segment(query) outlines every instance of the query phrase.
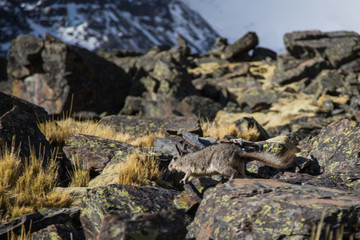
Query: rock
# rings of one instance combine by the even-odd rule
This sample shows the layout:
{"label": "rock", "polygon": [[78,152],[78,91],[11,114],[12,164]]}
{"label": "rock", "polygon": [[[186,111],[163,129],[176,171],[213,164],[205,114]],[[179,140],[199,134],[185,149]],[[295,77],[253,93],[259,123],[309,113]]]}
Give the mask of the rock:
{"label": "rock", "polygon": [[12,232],[19,236],[20,236],[22,231],[22,227],[26,228],[23,234],[31,233],[31,239],[51,239],[55,238],[62,239],[86,239],[79,220],[80,210],[79,208],[71,208],[69,209],[41,209],[39,212],[27,214],[23,216],[14,219],[8,222],[0,223],[0,239],[11,239]]}
{"label": "rock", "polygon": [[349,62],[342,65],[341,68],[341,69],[347,73],[359,73],[360,71],[360,58],[356,58],[355,60],[349,61]]}
{"label": "rock", "polygon": [[312,95],[316,98],[329,93],[331,95],[339,95],[345,90],[343,89],[345,84],[344,79],[345,81],[344,75],[334,70],[323,70],[316,78],[311,81],[311,82],[304,90],[305,93]]}
{"label": "rock", "polygon": [[82,200],[86,195],[86,194],[89,189],[88,187],[56,187],[55,186],[54,191],[61,194],[66,194],[72,197],[71,207],[80,207],[82,202]]}
{"label": "rock", "polygon": [[134,214],[147,212],[154,213],[164,210],[176,209],[172,202],[174,198],[178,193],[177,191],[151,187],[139,187],[128,185],[107,185],[109,186],[95,188],[88,191],[87,196],[83,199],[80,219],[85,233],[86,239],[93,239],[97,237],[100,231],[102,219],[109,213],[114,214]]}
{"label": "rock", "polygon": [[185,214],[183,210],[167,210],[156,213],[141,213],[133,215],[134,214],[109,214],[105,216],[102,222],[98,239],[106,240],[115,239],[134,239],[134,235],[138,239],[150,239],[165,240],[169,239],[180,240],[184,239],[187,232],[184,223]]}
{"label": "rock", "polygon": [[98,175],[108,165],[116,163],[125,161],[126,156],[136,148],[132,145],[114,140],[106,139],[94,136],[79,134],[77,134],[68,139],[65,144],[63,150],[67,158],[71,161],[73,165],[79,164],[84,170],[89,170],[92,177]]}
{"label": "rock", "polygon": [[58,114],[64,111],[69,111],[71,107],[74,112],[81,111],[93,111],[99,113],[105,112],[112,113],[119,112],[122,107],[131,84],[129,77],[125,73],[123,69],[91,52],[81,48],[65,44],[60,41],[49,38],[45,40],[25,35],[21,35],[12,41],[9,53],[9,61],[8,68],[9,78],[12,82],[12,87],[14,95],[43,107],[50,114]]}
{"label": "rock", "polygon": [[0,92],[0,116],[11,110],[14,106],[18,106],[19,107],[23,110],[36,122],[45,122],[46,120],[50,120],[50,118],[47,112],[43,108],[24,100],[4,93]]}
{"label": "rock", "polygon": [[7,71],[7,59],[3,58],[0,57],[0,92],[6,93],[7,94],[11,94],[11,84],[9,80],[8,82]]}
{"label": "rock", "polygon": [[225,50],[225,54],[224,59],[232,59],[242,57],[247,55],[249,50],[253,49],[254,47],[258,45],[258,38],[255,32],[248,32],[242,37],[234,43],[230,45],[227,46]]}
{"label": "rock", "polygon": [[219,140],[219,138],[213,137],[199,137],[199,139],[200,143],[206,146],[209,146],[215,143]]}
{"label": "rock", "polygon": [[184,116],[199,117],[206,119],[212,120],[215,118],[216,114],[222,107],[220,103],[214,101],[209,98],[204,97],[200,96],[192,95],[193,96],[188,96],[183,99],[179,104],[177,107],[177,111],[182,115]]}
{"label": "rock", "polygon": [[184,187],[184,191],[175,197],[174,202],[177,208],[181,209],[185,209],[187,214],[191,216],[193,218],[195,215],[197,209],[202,200],[205,191],[210,188],[215,187],[218,183],[219,185],[219,181],[213,179],[208,177],[203,177],[199,178],[192,179],[190,184],[185,184]]}
{"label": "rock", "polygon": [[299,81],[305,78],[315,78],[320,71],[324,69],[329,68],[328,63],[321,57],[317,57],[310,59],[305,59],[297,60],[287,57],[278,58],[278,59],[274,76],[272,79],[273,82],[282,85],[284,85]]}
{"label": "rock", "polygon": [[175,197],[174,202],[177,208],[182,209],[186,209],[184,210],[188,213],[192,213],[194,215],[202,199],[202,195],[199,194],[190,184],[186,184],[184,187],[184,191]]}
{"label": "rock", "polygon": [[310,239],[312,228],[317,226],[321,218],[322,214],[325,210],[324,222],[322,226],[322,236],[325,235],[325,226],[329,225],[330,229],[335,231],[343,225],[345,238],[359,233],[359,227],[354,227],[359,213],[360,195],[330,188],[322,188],[289,184],[273,180],[253,179],[235,179],[225,184],[219,185],[206,191],[203,199],[196,213],[195,219],[188,227],[187,238],[204,239],[271,239],[290,238],[294,237],[304,239]]}
{"label": "rock", "polygon": [[272,60],[276,60],[277,58],[277,53],[274,51],[270,49],[261,47],[255,47],[253,52],[251,56],[251,61],[255,61],[266,60],[268,58]]}
{"label": "rock", "polygon": [[23,158],[28,158],[32,152],[38,157],[42,160],[42,166],[46,166],[48,162],[52,156],[52,149],[50,144],[45,137],[38,127],[36,122],[33,118],[36,113],[30,114],[19,106],[15,105],[12,109],[5,113],[0,117],[0,146],[7,147],[10,152],[12,148],[13,150],[19,150],[19,156]]}
{"label": "rock", "polygon": [[265,140],[269,138],[269,136],[265,129],[252,117],[243,117],[235,122],[235,124],[239,132],[242,132],[247,133],[245,132],[253,133],[252,130],[253,129],[255,130],[255,134],[253,135],[257,135],[253,137],[249,140],[256,141],[260,141]]}
{"label": "rock", "polygon": [[142,115],[143,113],[143,108],[142,103],[143,105],[143,100],[141,97],[137,96],[127,96],[125,100],[125,102],[124,106],[120,112],[120,114],[125,115]]}
{"label": "rock", "polygon": [[336,68],[345,63],[357,58],[360,52],[360,42],[359,44],[360,35],[355,32],[343,31],[328,32],[314,31],[299,31],[297,32],[288,33],[284,35],[284,42],[287,52],[291,55],[297,58],[303,58],[314,57],[315,55],[319,55],[323,57],[328,59],[332,66]]}
{"label": "rock", "polygon": [[349,191],[350,189],[341,181],[337,181],[340,179],[336,179],[322,175],[318,176],[314,176],[306,173],[300,173],[284,172],[284,173],[276,175],[273,179],[283,182],[300,185],[305,186],[313,186],[331,188],[340,190],[345,191]]}
{"label": "rock", "polygon": [[117,184],[119,180],[119,173],[121,168],[121,164],[110,164],[105,167],[99,175],[90,180],[88,185],[90,188],[95,187],[106,186],[112,184]]}
{"label": "rock", "polygon": [[130,134],[136,136],[151,133],[155,133],[160,132],[166,134],[180,134],[183,132],[189,132],[198,134],[202,137],[202,132],[198,118],[188,117],[173,116],[165,117],[144,117],[132,116],[114,115],[103,117],[100,123],[104,125],[109,125],[113,127],[116,131]]}
{"label": "rock", "polygon": [[175,155],[176,155],[177,151],[175,146],[177,144],[181,145],[183,142],[183,140],[176,139],[162,138],[156,138],[154,141],[152,148],[155,152],[161,153],[171,157]]}
{"label": "rock", "polygon": [[360,147],[360,125],[358,122],[346,119],[343,119],[332,123],[323,129],[319,134],[308,141],[302,141],[300,148],[301,150],[300,155],[304,157],[313,156],[324,170],[323,174],[330,175],[335,178],[339,178],[350,188],[358,190],[360,189],[360,183],[358,180],[360,176],[360,172],[358,166],[360,163],[359,155]]}
{"label": "rock", "polygon": [[237,101],[240,106],[245,106],[244,110],[247,112],[255,112],[270,108],[272,104],[277,102],[279,95],[277,92],[270,90],[266,91],[259,87],[260,88],[251,88],[246,91],[243,92],[241,96],[238,97]]}
{"label": "rock", "polygon": [[4,58],[0,57],[0,82],[7,81],[7,60]]}
{"label": "rock", "polygon": [[182,136],[186,142],[194,146],[199,150],[205,148],[206,146],[202,143],[201,143],[198,135],[196,134],[184,132],[183,134],[182,132]]}

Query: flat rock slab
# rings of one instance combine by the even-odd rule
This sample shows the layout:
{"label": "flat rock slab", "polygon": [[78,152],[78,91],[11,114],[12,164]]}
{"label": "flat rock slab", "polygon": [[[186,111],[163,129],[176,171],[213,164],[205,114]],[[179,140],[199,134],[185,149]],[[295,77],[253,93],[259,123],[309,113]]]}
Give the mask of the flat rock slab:
{"label": "flat rock slab", "polygon": [[128,133],[135,136],[139,136],[150,133],[150,132],[155,133],[160,132],[168,135],[171,134],[179,135],[184,132],[196,133],[197,134],[202,135],[201,127],[198,119],[190,117],[176,117],[172,116],[159,118],[153,117],[123,116],[125,115],[113,115],[102,118],[101,124],[113,126],[115,130],[121,132]]}
{"label": "flat rock slab", "polygon": [[86,196],[83,200],[81,208],[81,214],[80,218],[86,235],[86,239],[94,239],[99,233],[104,216],[110,213],[115,214],[134,214],[148,212],[154,213],[166,209],[177,209],[173,203],[174,198],[179,192],[172,190],[168,190],[160,188],[148,187],[140,187],[128,185],[118,185],[115,184],[104,187],[100,187],[89,190]]}
{"label": "flat rock slab", "polygon": [[338,178],[334,178],[333,176],[328,176],[323,174],[319,176],[315,176],[305,173],[300,173],[284,172],[283,174],[279,174],[272,179],[275,179],[284,182],[306,186],[316,186],[323,187],[332,188],[345,191],[351,190],[342,180]]}
{"label": "flat rock slab", "polygon": [[358,236],[360,229],[356,224],[360,210],[360,194],[327,188],[295,185],[272,180],[258,179],[235,179],[207,190],[197,212],[194,220],[188,227],[188,238],[203,239],[310,239],[312,227],[318,224],[325,209],[324,223],[322,227],[324,235],[325,226],[329,224],[331,231],[342,226],[344,227],[344,240],[352,234]]}
{"label": "flat rock slab", "polygon": [[347,119],[343,119],[332,123],[325,128],[322,129],[320,133],[309,141],[304,141],[300,147],[301,151],[300,155],[304,157],[313,156],[318,161],[320,166],[324,169],[324,174],[331,175],[338,177],[346,184],[354,189],[360,189],[360,183],[358,180],[360,177],[360,171],[359,167],[360,161],[359,155],[360,149],[360,123]]}

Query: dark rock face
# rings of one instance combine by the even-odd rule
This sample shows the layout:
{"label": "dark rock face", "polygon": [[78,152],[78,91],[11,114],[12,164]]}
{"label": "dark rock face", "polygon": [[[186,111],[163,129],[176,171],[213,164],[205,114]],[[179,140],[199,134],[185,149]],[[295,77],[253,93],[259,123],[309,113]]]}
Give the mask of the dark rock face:
{"label": "dark rock face", "polygon": [[98,56],[84,49],[64,44],[58,40],[54,39],[50,36],[44,41],[41,39],[26,35],[22,35],[12,41],[9,56],[9,62],[8,66],[9,78],[12,82],[12,90],[14,95],[29,101],[45,108],[49,114],[58,114],[64,111],[69,111],[72,105],[74,111],[93,111],[99,113],[106,111],[110,112],[118,111],[123,107],[126,96],[130,87],[130,80],[122,69]]}
{"label": "dark rock face", "polygon": [[101,223],[106,214],[112,213],[113,214],[132,214],[148,212],[153,213],[165,209],[176,209],[172,202],[175,196],[179,192],[171,190],[167,190],[159,188],[145,187],[139,187],[127,185],[108,185],[110,186],[96,188],[89,190],[85,199],[83,200],[81,210],[81,220],[85,233],[87,239],[91,238],[92,239],[98,235],[101,227]]}
{"label": "dark rock face", "polygon": [[[0,56],[6,56],[8,42],[21,34],[29,34],[40,37],[45,31],[67,42],[92,50],[107,49],[122,49],[145,52],[155,45],[173,45],[177,43],[176,35],[181,31],[191,48],[195,52],[204,52],[212,47],[218,35],[200,15],[187,7],[183,2],[171,0],[139,1],[134,2],[129,0],[116,2],[94,0],[85,2],[80,0],[68,0],[63,2],[51,1],[36,2],[32,1],[23,2],[17,1],[3,1],[0,11],[0,24],[4,30],[0,38]],[[39,27],[42,29],[40,33]]]}
{"label": "dark rock face", "polygon": [[279,182],[271,180],[256,180],[236,179],[223,185],[219,185],[206,191],[203,199],[198,209],[194,220],[188,227],[188,238],[205,239],[269,239],[290,238],[293,236],[302,236],[302,238],[310,238],[312,227],[318,223],[323,212],[323,207],[327,208],[324,219],[324,225],[329,224],[332,229],[343,224],[344,228],[344,238],[348,237],[353,234],[357,233],[360,229],[354,229],[353,224],[356,220],[360,210],[360,206],[359,195],[351,194],[348,192],[326,188],[306,187]]}
{"label": "dark rock face", "polygon": [[51,157],[51,146],[50,144],[42,133],[38,128],[36,120],[34,120],[32,115],[27,112],[20,107],[15,105],[12,109],[5,113],[0,117],[0,146],[5,148],[6,146],[11,152],[11,149],[19,150],[19,157],[29,157],[32,152],[41,159],[43,159],[43,166],[45,166]]}
{"label": "dark rock face", "polygon": [[147,239],[151,238],[161,240],[171,239],[178,240],[186,239],[185,238],[187,232],[184,223],[185,214],[183,210],[165,210],[158,213],[144,213],[135,215],[125,214],[120,215],[110,214],[106,215],[103,220],[100,231],[99,238],[104,240],[113,239],[132,239],[135,235],[140,239]]}
{"label": "dark rock face", "polygon": [[317,160],[324,170],[323,175],[332,176],[334,178],[338,178],[351,189],[359,190],[360,187],[358,179],[360,175],[359,169],[356,167],[359,163],[360,126],[358,122],[345,119],[332,123],[321,131],[319,135],[313,138],[309,141],[303,142],[301,149],[301,155],[305,157],[312,155]]}

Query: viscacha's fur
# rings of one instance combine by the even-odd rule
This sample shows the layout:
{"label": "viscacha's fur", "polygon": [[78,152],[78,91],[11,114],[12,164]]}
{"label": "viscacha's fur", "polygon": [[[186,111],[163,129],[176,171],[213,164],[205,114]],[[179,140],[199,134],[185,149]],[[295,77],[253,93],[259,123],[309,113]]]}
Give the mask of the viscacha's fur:
{"label": "viscacha's fur", "polygon": [[225,143],[220,143],[218,144],[214,144],[199,151],[182,155],[181,152],[173,158],[168,167],[170,171],[180,171],[185,173],[185,177],[180,182],[185,183],[190,178],[204,176],[209,176],[219,174],[230,178],[231,179],[235,177],[241,178],[245,178],[245,172],[246,162],[253,160],[260,161],[271,167],[283,169],[287,169],[293,165],[295,156],[294,151],[289,151],[282,155],[278,156],[265,152],[256,151],[252,152],[248,152],[233,144]]}

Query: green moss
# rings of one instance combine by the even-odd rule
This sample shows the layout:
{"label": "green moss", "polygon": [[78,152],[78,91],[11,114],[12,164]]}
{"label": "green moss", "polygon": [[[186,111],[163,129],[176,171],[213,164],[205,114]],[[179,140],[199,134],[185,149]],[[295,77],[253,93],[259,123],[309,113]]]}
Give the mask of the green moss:
{"label": "green moss", "polygon": [[188,208],[188,204],[183,198],[179,197],[180,198],[175,198],[173,201],[173,202],[176,207],[176,208],[181,209],[186,209]]}
{"label": "green moss", "polygon": [[230,216],[228,215],[224,217],[224,221],[228,223],[231,221],[235,220],[237,217],[238,216]]}
{"label": "green moss", "polygon": [[61,240],[62,238],[56,233],[58,232],[50,232],[49,235],[51,240],[57,240],[57,239]]}

